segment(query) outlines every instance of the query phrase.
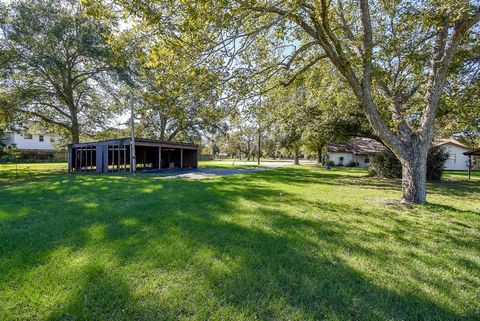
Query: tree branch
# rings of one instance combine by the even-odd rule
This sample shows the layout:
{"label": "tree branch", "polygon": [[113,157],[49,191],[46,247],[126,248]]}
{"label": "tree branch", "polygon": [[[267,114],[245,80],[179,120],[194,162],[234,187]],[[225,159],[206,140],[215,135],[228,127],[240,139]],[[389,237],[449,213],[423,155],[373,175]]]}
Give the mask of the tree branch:
{"label": "tree branch", "polygon": [[322,59],[327,58],[327,55],[320,55],[322,56],[318,56],[306,65],[296,73],[286,82],[281,82],[282,85],[287,86],[288,86],[294,82],[296,78],[308,70],[313,66],[319,61]]}

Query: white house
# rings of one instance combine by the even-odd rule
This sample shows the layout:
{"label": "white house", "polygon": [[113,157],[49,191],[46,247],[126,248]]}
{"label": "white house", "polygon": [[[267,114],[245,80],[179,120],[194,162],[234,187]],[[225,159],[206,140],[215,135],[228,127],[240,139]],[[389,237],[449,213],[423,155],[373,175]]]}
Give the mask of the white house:
{"label": "white house", "polygon": [[468,156],[463,153],[470,151],[467,147],[458,141],[454,139],[440,139],[433,142],[433,146],[441,146],[449,153],[449,157],[445,164],[445,170],[468,170]]}
{"label": "white house", "polygon": [[17,149],[21,150],[30,151],[55,151],[55,143],[58,143],[60,138],[58,135],[39,133],[32,134],[30,133],[21,133],[11,131],[13,132],[7,132],[6,139],[2,143],[6,145],[15,145]]}
{"label": "white house", "polygon": [[367,138],[358,138],[337,144],[329,144],[327,147],[327,155],[329,160],[333,162],[337,166],[349,166],[352,164],[358,163],[357,167],[369,167],[369,155],[386,150],[382,144],[375,140]]}
{"label": "white house", "polygon": [[[369,156],[378,152],[384,151],[386,149],[382,144],[375,140],[366,138],[356,138],[340,144],[330,144],[327,148],[327,155],[329,160],[333,162],[337,166],[348,166],[357,163],[357,166],[365,168],[369,166]],[[445,170],[468,170],[468,156],[463,154],[469,150],[469,149],[455,139],[440,139],[434,141],[432,145],[436,147],[439,146],[443,147],[449,154],[449,158],[445,164]]]}

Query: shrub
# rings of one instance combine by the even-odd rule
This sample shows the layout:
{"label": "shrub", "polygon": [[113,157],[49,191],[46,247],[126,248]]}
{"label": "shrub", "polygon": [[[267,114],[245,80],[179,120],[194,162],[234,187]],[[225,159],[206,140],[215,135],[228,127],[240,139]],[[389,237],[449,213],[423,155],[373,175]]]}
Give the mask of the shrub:
{"label": "shrub", "polygon": [[[369,174],[373,176],[378,176],[388,178],[402,178],[402,169],[400,161],[397,158],[391,151],[387,151],[375,154],[370,157],[370,161]],[[443,174],[445,161],[448,159],[448,153],[441,147],[432,147],[429,151],[427,159],[427,180],[440,180]]]}
{"label": "shrub", "polygon": [[327,160],[325,164],[327,166],[335,166],[335,163],[331,160]]}
{"label": "shrub", "polygon": [[427,161],[427,180],[440,180],[443,174],[445,162],[448,160],[449,156],[448,152],[446,152],[444,148],[440,147],[434,147],[429,150]]}
{"label": "shrub", "polygon": [[353,161],[351,161],[346,165],[349,167],[358,167],[359,163],[352,160]]}
{"label": "shrub", "polygon": [[370,165],[369,170],[370,175],[388,178],[401,178],[402,174],[402,169],[401,164],[395,155],[390,151],[385,151],[374,154],[369,157],[370,161]]}
{"label": "shrub", "polygon": [[20,155],[20,154],[17,149],[14,145],[8,145],[10,146],[3,147],[2,152],[0,159],[2,161],[9,162],[13,162],[19,159]]}

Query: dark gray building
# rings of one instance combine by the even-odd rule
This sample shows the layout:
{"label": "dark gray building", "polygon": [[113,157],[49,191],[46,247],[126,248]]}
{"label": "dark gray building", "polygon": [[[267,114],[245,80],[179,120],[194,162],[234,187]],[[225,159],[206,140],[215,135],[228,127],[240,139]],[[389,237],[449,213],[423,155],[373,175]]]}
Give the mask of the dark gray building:
{"label": "dark gray building", "polygon": [[[131,139],[129,138],[92,142],[88,142],[69,145],[69,156],[68,158],[69,172],[121,172],[130,171],[131,157]],[[156,170],[170,168],[196,168],[198,165],[198,146],[193,144],[167,142],[138,138],[135,142],[136,170]]]}

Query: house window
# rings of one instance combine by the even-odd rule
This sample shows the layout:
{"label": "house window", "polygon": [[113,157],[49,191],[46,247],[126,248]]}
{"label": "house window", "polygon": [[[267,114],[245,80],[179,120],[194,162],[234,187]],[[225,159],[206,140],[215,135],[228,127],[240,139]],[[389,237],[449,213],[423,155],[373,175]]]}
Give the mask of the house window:
{"label": "house window", "polygon": [[55,141],[55,140],[52,136],[50,139],[51,144],[52,143],[56,142]]}
{"label": "house window", "polygon": [[450,153],[449,155],[449,159],[451,163],[455,164],[456,162],[456,154],[454,154]]}
{"label": "house window", "polygon": [[369,164],[369,158],[367,157],[364,158],[364,163],[367,164]]}
{"label": "house window", "polygon": [[33,139],[33,135],[31,134],[25,134],[23,135],[24,139],[29,140]]}
{"label": "house window", "polygon": [[44,135],[39,135],[39,141],[42,142],[44,141]]}

